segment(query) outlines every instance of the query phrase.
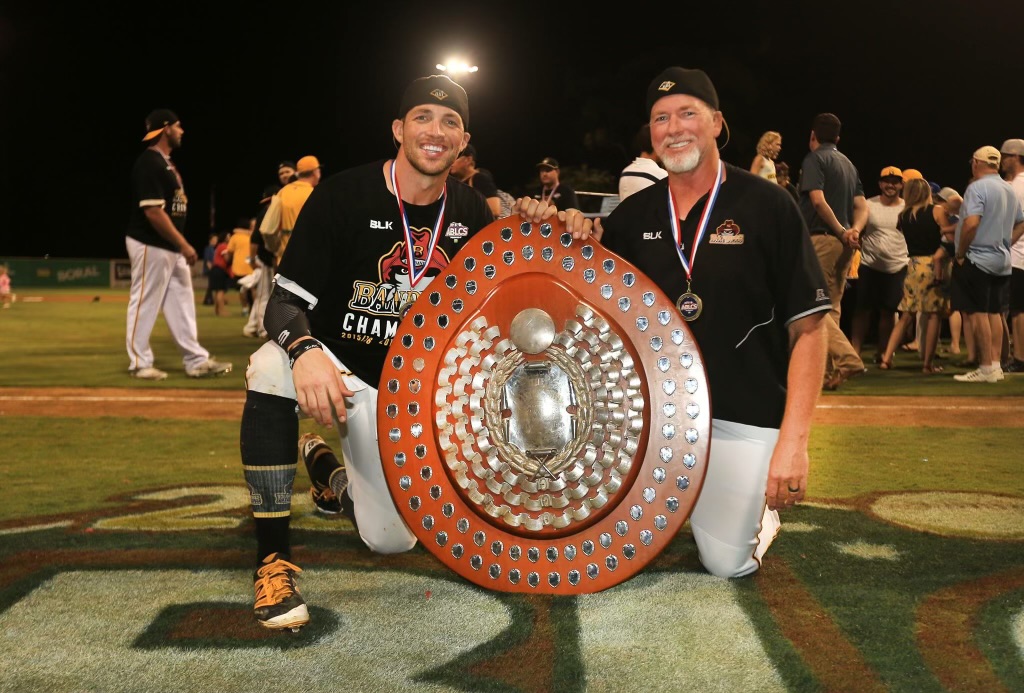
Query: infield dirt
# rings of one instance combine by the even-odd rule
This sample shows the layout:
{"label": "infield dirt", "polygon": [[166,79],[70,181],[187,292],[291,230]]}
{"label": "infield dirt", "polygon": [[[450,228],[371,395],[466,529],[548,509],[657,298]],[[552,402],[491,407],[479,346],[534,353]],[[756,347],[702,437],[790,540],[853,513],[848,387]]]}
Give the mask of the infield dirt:
{"label": "infield dirt", "polygon": [[[77,417],[126,416],[166,419],[240,419],[244,402],[244,392],[198,390],[108,388],[0,388],[0,416],[36,416]],[[814,422],[827,425],[924,426],[962,427],[1024,427],[1024,397],[979,397],[951,400],[926,397],[822,396],[818,402]]]}

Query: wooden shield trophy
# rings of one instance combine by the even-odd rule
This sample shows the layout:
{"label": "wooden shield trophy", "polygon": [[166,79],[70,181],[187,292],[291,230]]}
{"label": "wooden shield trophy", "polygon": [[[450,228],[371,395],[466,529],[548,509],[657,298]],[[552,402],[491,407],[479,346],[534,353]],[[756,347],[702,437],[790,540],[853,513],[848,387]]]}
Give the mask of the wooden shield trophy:
{"label": "wooden shield trophy", "polygon": [[673,302],[630,264],[593,241],[574,241],[557,219],[534,225],[515,216],[494,222],[471,239],[407,310],[392,344],[380,381],[377,419],[381,457],[390,492],[402,516],[422,544],[455,572],[480,586],[499,591],[565,595],[597,592],[629,579],[662,552],[689,517],[702,485],[709,452],[711,418],[708,385],[699,349]]}

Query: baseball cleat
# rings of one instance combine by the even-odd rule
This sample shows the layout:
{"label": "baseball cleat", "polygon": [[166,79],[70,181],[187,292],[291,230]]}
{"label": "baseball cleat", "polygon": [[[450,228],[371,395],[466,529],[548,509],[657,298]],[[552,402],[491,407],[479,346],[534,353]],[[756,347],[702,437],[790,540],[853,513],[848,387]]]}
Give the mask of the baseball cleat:
{"label": "baseball cleat", "polygon": [[132,377],[139,379],[158,381],[166,379],[169,375],[165,372],[153,367],[144,367],[129,372]]}
{"label": "baseball cleat", "polygon": [[186,369],[186,373],[189,377],[198,378],[216,376],[226,374],[232,370],[232,363],[217,362],[211,358],[209,358],[194,368]]}
{"label": "baseball cleat", "polygon": [[254,587],[255,591],[254,616],[261,625],[272,630],[290,630],[295,633],[302,627],[308,624],[310,619],[306,605],[300,594],[294,576],[302,572],[299,567],[289,562],[278,553],[274,553],[263,559],[262,564],[254,573]]}
{"label": "baseball cleat", "polygon": [[[343,466],[338,466],[331,474],[328,488],[314,482],[310,489],[310,495],[316,510],[322,514],[335,515],[342,512],[343,508],[342,498],[338,494],[345,494],[348,484],[347,474]],[[313,480],[313,463],[321,453],[332,452],[322,437],[314,433],[306,433],[299,439],[299,453],[304,462],[309,478]]]}
{"label": "baseball cleat", "polygon": [[318,490],[314,484],[310,489],[310,495],[315,507],[316,511],[326,515],[336,515],[341,512],[342,508],[341,503],[330,488]]}

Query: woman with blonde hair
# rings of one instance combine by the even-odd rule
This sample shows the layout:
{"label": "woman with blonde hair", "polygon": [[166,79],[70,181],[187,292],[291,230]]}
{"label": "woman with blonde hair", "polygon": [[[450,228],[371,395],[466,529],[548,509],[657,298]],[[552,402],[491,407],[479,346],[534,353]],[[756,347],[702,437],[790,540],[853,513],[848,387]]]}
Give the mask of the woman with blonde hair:
{"label": "woman with blonde hair", "polygon": [[943,207],[933,204],[930,188],[926,180],[920,178],[907,181],[904,187],[904,209],[900,214],[897,228],[903,233],[906,239],[909,261],[904,287],[904,296],[898,308],[901,315],[890,336],[880,367],[884,370],[891,369],[893,356],[918,311],[925,316],[923,339],[923,373],[941,373],[941,367],[932,364],[937,346],[942,317],[948,313],[949,301],[942,277],[946,254],[941,245],[943,228],[949,224]]}
{"label": "woman with blonde hair", "polygon": [[773,131],[767,131],[760,138],[757,145],[757,151],[750,168],[750,172],[777,183],[776,170],[774,161],[781,151],[782,138],[780,133]]}

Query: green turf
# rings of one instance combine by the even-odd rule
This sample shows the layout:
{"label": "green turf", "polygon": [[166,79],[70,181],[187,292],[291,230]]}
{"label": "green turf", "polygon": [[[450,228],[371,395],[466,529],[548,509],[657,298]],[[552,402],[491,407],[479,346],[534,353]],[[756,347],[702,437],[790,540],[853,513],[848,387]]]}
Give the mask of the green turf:
{"label": "green turf", "polygon": [[[889,426],[813,426],[810,443],[811,472],[807,503],[783,514],[783,527],[760,572],[747,579],[720,581],[701,570],[688,526],[639,575],[602,593],[571,598],[487,591],[454,574],[421,545],[396,557],[371,554],[347,522],[315,515],[305,494],[306,475],[299,465],[292,519],[294,549],[305,571],[300,580],[315,622],[298,636],[268,636],[251,620],[253,532],[238,452],[239,421],[13,416],[0,412],[0,474],[6,492],[0,508],[0,641],[6,646],[0,691],[226,692],[272,689],[280,693],[352,690],[423,691],[756,691],[1024,691],[1024,517],[1019,428],[901,427],[898,403]],[[200,340],[219,358],[234,361],[236,371],[224,379],[187,379],[161,319],[154,340],[158,366],[172,373],[163,383],[136,382],[126,375],[124,291],[84,291],[86,303],[20,302],[0,314],[0,386],[126,386],[141,390],[180,387],[241,391],[245,361],[259,342],[241,336],[242,316],[214,318],[211,307],[198,305]],[[914,355],[899,353],[894,371],[871,370],[821,401],[840,406],[847,395],[934,395],[936,403],[956,404],[976,395],[1024,395],[1024,375],[996,384],[959,384],[947,376],[923,376]],[[332,434],[304,420],[302,429]]]}
{"label": "green turf", "polygon": [[[213,314],[213,307],[201,305],[202,292],[197,292],[197,329],[200,342],[215,358],[233,363],[233,372],[221,378],[195,379],[186,377],[180,355],[170,336],[162,316],[157,319],[152,341],[156,367],[169,372],[167,380],[156,382],[132,380],[128,374],[128,358],[125,345],[127,294],[125,290],[94,290],[73,291],[29,290],[18,292],[18,301],[0,315],[4,338],[0,343],[0,385],[8,387],[122,387],[157,388],[244,389],[244,371],[250,354],[261,345],[261,341],[241,335],[245,322],[237,297],[233,296],[228,316],[218,317]],[[62,293],[83,297],[86,302],[60,302],[46,300]],[[30,302],[31,297],[42,297],[42,302]]]}
{"label": "green turf", "polygon": [[[161,316],[157,321],[152,342],[156,359],[155,366],[169,372],[170,378],[157,382],[137,382],[127,376],[128,359],[125,349],[126,289],[88,289],[66,290],[41,289],[18,292],[18,302],[0,316],[4,337],[0,344],[0,386],[52,386],[229,389],[244,388],[244,370],[250,354],[261,345],[258,340],[244,337],[241,332],[246,320],[240,315],[237,297],[233,295],[228,317],[214,317],[212,306],[201,305],[202,292],[197,292],[197,319],[199,340],[216,358],[234,363],[234,371],[224,378],[191,379],[184,376],[182,363]],[[964,357],[950,355],[937,361],[948,369],[943,375],[923,375],[917,355],[901,352],[896,355],[893,370],[883,371],[870,363],[868,372],[845,383],[839,390],[822,395],[826,398],[850,395],[989,396],[1024,395],[1024,375],[1009,375],[1002,383],[956,383],[950,375],[969,370],[957,365]],[[72,294],[87,300],[74,303],[47,301],[50,297]],[[874,345],[864,345],[865,358],[869,361]],[[42,302],[26,302],[32,297],[42,297]]]}

